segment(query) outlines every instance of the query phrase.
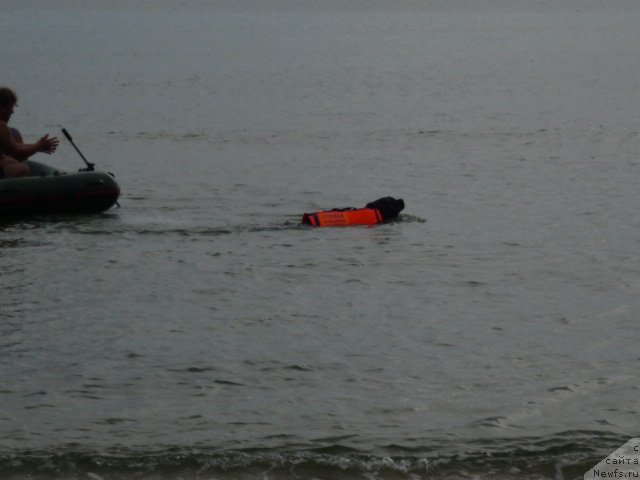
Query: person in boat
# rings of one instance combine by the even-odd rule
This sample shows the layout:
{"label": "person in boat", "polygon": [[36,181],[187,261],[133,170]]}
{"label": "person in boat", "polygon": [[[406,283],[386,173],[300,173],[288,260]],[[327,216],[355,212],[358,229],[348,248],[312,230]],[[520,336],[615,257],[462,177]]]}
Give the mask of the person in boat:
{"label": "person in boat", "polygon": [[56,137],[49,138],[48,134],[40,138],[36,143],[30,144],[23,143],[20,133],[16,130],[12,131],[8,125],[10,119],[17,102],[17,95],[10,89],[6,87],[0,87],[0,178],[22,176],[28,176],[31,172],[29,166],[23,162],[36,153],[40,152],[50,154],[56,151],[59,142]]}

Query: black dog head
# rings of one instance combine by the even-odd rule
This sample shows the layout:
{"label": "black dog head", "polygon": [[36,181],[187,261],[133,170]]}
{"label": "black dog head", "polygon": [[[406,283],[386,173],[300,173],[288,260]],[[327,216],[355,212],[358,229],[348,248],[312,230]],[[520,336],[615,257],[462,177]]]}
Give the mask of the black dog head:
{"label": "black dog head", "polygon": [[365,208],[374,208],[379,210],[384,220],[391,219],[397,217],[400,212],[404,209],[405,205],[403,199],[396,199],[392,197],[384,197],[367,204]]}

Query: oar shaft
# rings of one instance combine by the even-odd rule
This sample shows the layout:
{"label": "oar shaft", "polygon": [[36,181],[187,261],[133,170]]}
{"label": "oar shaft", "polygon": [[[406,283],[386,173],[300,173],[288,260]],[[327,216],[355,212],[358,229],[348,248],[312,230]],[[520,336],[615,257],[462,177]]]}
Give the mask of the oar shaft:
{"label": "oar shaft", "polygon": [[69,141],[74,148],[83,160],[89,169],[93,169],[94,165],[87,161],[85,157],[79,149],[75,144],[71,136],[65,128],[61,128],[62,132]]}

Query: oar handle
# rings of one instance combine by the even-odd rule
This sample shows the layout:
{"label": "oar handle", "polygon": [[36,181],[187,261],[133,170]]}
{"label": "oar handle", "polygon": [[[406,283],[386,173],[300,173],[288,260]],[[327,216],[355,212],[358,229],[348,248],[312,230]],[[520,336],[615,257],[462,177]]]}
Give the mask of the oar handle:
{"label": "oar handle", "polygon": [[62,132],[65,136],[70,142],[74,142],[73,141],[71,136],[65,128],[61,128]]}

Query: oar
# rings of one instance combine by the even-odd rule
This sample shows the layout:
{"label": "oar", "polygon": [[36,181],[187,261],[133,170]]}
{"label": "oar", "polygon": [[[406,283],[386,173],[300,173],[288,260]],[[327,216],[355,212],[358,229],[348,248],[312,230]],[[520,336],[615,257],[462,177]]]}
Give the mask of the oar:
{"label": "oar", "polygon": [[71,136],[65,128],[61,128],[62,132],[72,145],[83,160],[87,166],[86,168],[81,170],[82,171],[94,171],[95,167],[93,163],[88,162],[86,158],[75,144]]}
{"label": "oar", "polygon": [[[61,128],[62,132],[72,145],[83,160],[87,166],[85,169],[81,169],[80,171],[94,171],[96,166],[92,163],[88,162],[86,158],[75,144],[71,136],[65,128]],[[116,200],[116,204],[119,208],[121,206]],[[108,172],[112,177],[114,176],[112,173]]]}

